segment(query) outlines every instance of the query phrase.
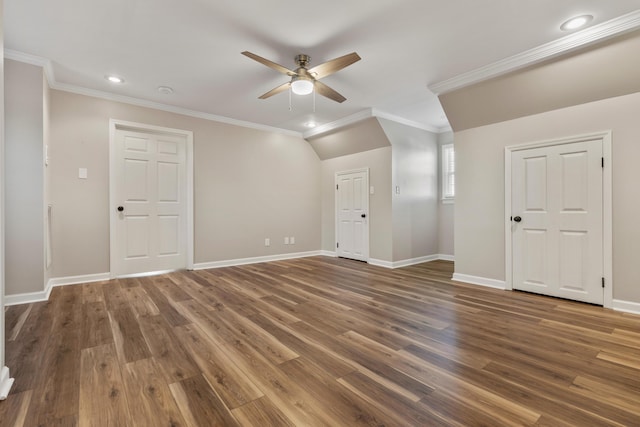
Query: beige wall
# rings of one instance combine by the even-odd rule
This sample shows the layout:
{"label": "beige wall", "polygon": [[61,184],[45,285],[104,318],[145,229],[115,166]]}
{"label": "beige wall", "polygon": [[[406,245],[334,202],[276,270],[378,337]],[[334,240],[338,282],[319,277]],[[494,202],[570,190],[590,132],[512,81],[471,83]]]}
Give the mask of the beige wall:
{"label": "beige wall", "polygon": [[306,139],[316,152],[319,158],[323,160],[349,155],[384,147],[389,146],[390,144],[377,118],[371,116],[370,118],[360,121],[327,133],[313,136]]}
{"label": "beige wall", "polygon": [[[438,196],[439,200],[438,205],[438,253],[444,255],[454,256],[454,219],[455,203],[443,203],[441,199],[442,197],[442,176],[440,172],[438,174]],[[442,163],[442,158],[440,146],[453,143],[453,132],[446,132],[438,135],[438,171],[441,171]]]}
{"label": "beige wall", "polygon": [[44,291],[44,227],[43,216],[44,206],[43,139],[43,70],[39,67],[6,59],[4,76],[5,90],[5,178],[4,182],[5,200],[5,291],[7,295],[20,293],[39,292]]}
{"label": "beige wall", "polygon": [[[309,145],[302,138],[256,130],[54,90],[51,94],[51,199],[54,206],[53,240],[54,254],[53,277],[60,277],[109,272],[109,118],[193,131],[195,162],[195,262],[200,263],[251,257],[317,250],[320,246],[320,161]],[[88,180],[77,179],[79,167],[88,168]],[[294,236],[297,244],[284,246],[284,236]],[[271,238],[271,247],[264,247],[265,237]]]}
{"label": "beige wall", "polygon": [[[437,135],[433,133],[387,120],[379,119],[382,126],[392,146],[392,205],[393,261],[403,261],[438,254],[438,162]],[[395,191],[399,187],[399,194]]]}
{"label": "beige wall", "polygon": [[370,210],[369,214],[370,226],[370,258],[392,262],[392,227],[391,172],[392,150],[390,146],[360,153],[353,154],[322,161],[321,170],[322,220],[322,250],[335,252],[335,216],[336,212],[335,201],[335,176],[337,172],[346,171],[363,168],[369,168],[369,184],[374,187],[376,193],[370,196]]}
{"label": "beige wall", "polygon": [[640,252],[640,199],[638,195],[640,147],[640,92],[539,114],[495,124],[462,131],[455,134],[457,173],[456,180],[457,188],[455,216],[455,273],[500,280],[505,280],[504,213],[504,146],[546,140],[608,130],[612,130],[613,212],[613,299],[640,303],[640,278],[637,265]]}

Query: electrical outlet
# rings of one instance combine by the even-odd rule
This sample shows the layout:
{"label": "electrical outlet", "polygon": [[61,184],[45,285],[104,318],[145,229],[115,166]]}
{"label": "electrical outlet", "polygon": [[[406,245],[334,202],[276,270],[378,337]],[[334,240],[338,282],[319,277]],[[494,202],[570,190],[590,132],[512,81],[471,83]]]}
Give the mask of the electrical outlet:
{"label": "electrical outlet", "polygon": [[284,244],[287,245],[289,244],[289,237],[284,237]]}
{"label": "electrical outlet", "polygon": [[295,237],[291,236],[293,237],[290,237],[289,241],[291,245],[295,244]]}
{"label": "electrical outlet", "polygon": [[264,245],[267,247],[271,246],[270,245],[270,240],[269,238],[265,238]]}

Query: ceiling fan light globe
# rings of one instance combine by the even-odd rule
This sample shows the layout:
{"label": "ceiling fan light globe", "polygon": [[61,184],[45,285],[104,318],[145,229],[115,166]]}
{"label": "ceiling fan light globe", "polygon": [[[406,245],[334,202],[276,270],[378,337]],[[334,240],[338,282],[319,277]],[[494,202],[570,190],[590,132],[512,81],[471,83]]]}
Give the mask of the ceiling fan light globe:
{"label": "ceiling fan light globe", "polygon": [[314,86],[313,82],[311,80],[303,79],[297,79],[291,82],[291,88],[293,93],[299,95],[307,95],[313,92]]}

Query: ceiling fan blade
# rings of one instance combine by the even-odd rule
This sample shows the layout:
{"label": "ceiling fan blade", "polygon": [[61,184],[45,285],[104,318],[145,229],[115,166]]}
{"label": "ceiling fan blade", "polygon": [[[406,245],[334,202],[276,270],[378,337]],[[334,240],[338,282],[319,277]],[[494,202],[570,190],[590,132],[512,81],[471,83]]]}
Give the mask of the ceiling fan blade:
{"label": "ceiling fan blade", "polygon": [[247,51],[245,51],[240,53],[275,70],[284,74],[291,76],[295,76],[297,74],[293,71],[288,69],[287,68],[267,59]]}
{"label": "ceiling fan blade", "polygon": [[279,86],[260,96],[259,99],[265,99],[289,89],[290,85],[290,81],[285,83]]}
{"label": "ceiling fan blade", "polygon": [[339,103],[343,102],[347,99],[336,91],[325,84],[316,80],[315,83],[315,89],[317,93]]}
{"label": "ceiling fan blade", "polygon": [[311,75],[315,78],[318,79],[325,77],[334,73],[360,60],[360,56],[355,52],[351,53],[343,56],[323,63],[316,66],[308,70]]}

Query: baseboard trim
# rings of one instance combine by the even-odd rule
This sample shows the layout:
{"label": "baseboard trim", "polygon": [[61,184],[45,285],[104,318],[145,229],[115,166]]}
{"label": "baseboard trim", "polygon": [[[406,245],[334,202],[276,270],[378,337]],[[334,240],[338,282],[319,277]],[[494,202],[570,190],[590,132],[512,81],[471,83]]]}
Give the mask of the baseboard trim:
{"label": "baseboard trim", "polygon": [[319,251],[321,256],[333,257],[337,257],[337,253],[334,251],[330,251],[323,250]]}
{"label": "baseboard trim", "polygon": [[50,287],[53,287],[93,282],[109,280],[111,279],[110,273],[108,272],[106,273],[102,273],[83,275],[62,277],[58,278],[53,278],[49,280]]}
{"label": "baseboard trim", "polygon": [[5,296],[5,306],[9,306],[14,305],[47,301],[53,287],[101,281],[108,280],[110,279],[110,273],[100,273],[96,274],[93,274],[52,278],[48,281],[44,291],[25,293]]}
{"label": "baseboard trim", "polygon": [[635,314],[640,314],[640,303],[628,301],[614,299],[612,302],[612,308],[617,311]]}
{"label": "baseboard trim", "polygon": [[435,254],[416,258],[397,261],[394,262],[376,259],[372,258],[368,260],[369,264],[382,267],[391,269],[400,268],[432,261],[439,260],[453,261],[453,256],[440,254]]}
{"label": "baseboard trim", "polygon": [[200,263],[195,263],[193,268],[196,270],[209,269],[243,265],[285,260],[326,255],[323,251],[310,251],[306,252],[289,253],[274,255],[255,257],[219,261]]}
{"label": "baseboard trim", "polygon": [[10,378],[9,367],[3,366],[0,371],[0,400],[5,400],[7,397],[12,386],[14,382],[14,378]]}
{"label": "baseboard trim", "polygon": [[48,300],[52,288],[50,280],[45,290],[36,292],[25,293],[10,295],[5,295],[4,301],[4,305],[8,306],[46,301]]}
{"label": "baseboard trim", "polygon": [[393,262],[382,260],[371,258],[368,260],[368,264],[375,266],[387,268],[391,269],[395,267],[393,267]]}
{"label": "baseboard trim", "polygon": [[506,289],[506,285],[505,281],[496,280],[477,276],[468,275],[464,274],[454,273],[452,279],[452,280],[470,284],[482,286],[497,289],[504,290]]}

